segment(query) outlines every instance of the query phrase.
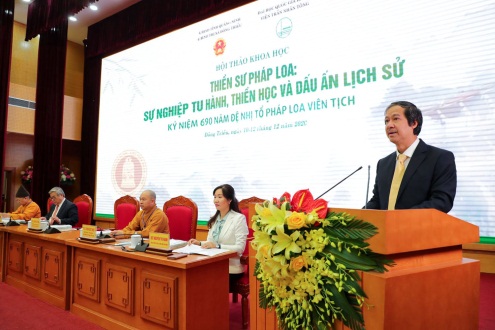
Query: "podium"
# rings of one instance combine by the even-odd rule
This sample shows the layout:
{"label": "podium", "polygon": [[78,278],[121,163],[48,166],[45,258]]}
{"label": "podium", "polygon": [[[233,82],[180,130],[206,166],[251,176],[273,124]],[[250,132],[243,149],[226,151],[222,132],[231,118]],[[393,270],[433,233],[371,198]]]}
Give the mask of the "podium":
{"label": "podium", "polygon": [[[480,264],[478,260],[462,258],[462,244],[479,242],[479,227],[434,209],[402,210],[392,210],[388,211],[376,210],[330,208],[332,212],[345,212],[374,225],[378,228],[378,234],[369,240],[371,250],[395,261],[396,265],[386,273],[366,272],[361,273],[361,284],[368,297],[362,307],[366,330],[449,329],[478,329],[479,308]],[[260,308],[258,295],[259,285],[255,277],[250,276],[250,329],[277,329],[276,312]],[[255,251],[250,249],[250,269],[254,269]],[[338,324],[336,329],[347,329],[343,324]]]}

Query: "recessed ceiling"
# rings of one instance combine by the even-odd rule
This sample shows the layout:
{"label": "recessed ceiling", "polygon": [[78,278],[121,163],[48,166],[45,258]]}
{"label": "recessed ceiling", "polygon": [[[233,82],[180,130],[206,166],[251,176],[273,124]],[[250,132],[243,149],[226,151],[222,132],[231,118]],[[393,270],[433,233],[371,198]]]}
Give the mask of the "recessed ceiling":
{"label": "recessed ceiling", "polygon": [[[86,8],[76,14],[77,21],[68,21],[68,40],[83,45],[83,40],[87,38],[87,28],[93,24],[98,22],[142,0],[100,0],[94,3],[99,9],[96,11]],[[29,3],[22,0],[16,0],[15,3],[14,16],[14,20],[25,25],[27,22],[27,15]]]}

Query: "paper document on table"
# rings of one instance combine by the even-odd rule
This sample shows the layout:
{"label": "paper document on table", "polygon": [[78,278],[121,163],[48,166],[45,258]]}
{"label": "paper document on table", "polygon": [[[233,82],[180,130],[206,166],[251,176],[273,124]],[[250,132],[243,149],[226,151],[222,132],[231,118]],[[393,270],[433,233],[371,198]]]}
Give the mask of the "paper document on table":
{"label": "paper document on table", "polygon": [[170,239],[170,249],[174,250],[182,247],[187,246],[187,241],[175,239]]}
{"label": "paper document on table", "polygon": [[72,226],[70,225],[51,225],[52,228],[56,228],[57,229],[61,232],[65,231],[69,231],[72,230]]}
{"label": "paper document on table", "polygon": [[215,248],[211,249],[206,249],[201,247],[197,245],[191,244],[178,249],[173,250],[177,253],[196,254],[208,256],[214,256],[225,252],[229,252],[231,250],[223,249],[219,249]]}

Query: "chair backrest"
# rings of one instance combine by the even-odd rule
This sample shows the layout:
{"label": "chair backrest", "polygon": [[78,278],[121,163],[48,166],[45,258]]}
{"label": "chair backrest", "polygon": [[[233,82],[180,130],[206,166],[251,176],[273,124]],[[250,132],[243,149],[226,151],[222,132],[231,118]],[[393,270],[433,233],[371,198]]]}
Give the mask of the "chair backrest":
{"label": "chair backrest", "polygon": [[47,214],[50,212],[50,208],[53,203],[53,202],[50,197],[49,197],[47,201]]}
{"label": "chair backrest", "polygon": [[140,204],[138,199],[134,197],[129,195],[125,195],[117,199],[114,203],[114,228],[119,230],[125,228],[129,222],[133,219],[136,214],[140,209]]}
{"label": "chair backrest", "polygon": [[166,214],[169,221],[170,238],[187,241],[192,238],[196,238],[196,233],[198,213],[198,208],[196,203],[192,200],[183,196],[177,196],[164,203],[163,208],[164,213]]}
{"label": "chair backrest", "polygon": [[245,215],[248,226],[249,231],[245,249],[243,253],[243,255],[248,255],[248,251],[249,251],[248,245],[251,240],[253,236],[253,231],[250,225],[251,220],[249,217],[249,205],[252,203],[263,203],[265,200],[254,196],[253,197],[247,198],[239,201],[238,205],[241,212]]}
{"label": "chair backrest", "polygon": [[93,202],[91,197],[86,194],[84,194],[75,198],[73,202],[76,206],[78,210],[78,223],[74,226],[78,227],[82,227],[83,224],[91,224],[92,218],[93,206]]}

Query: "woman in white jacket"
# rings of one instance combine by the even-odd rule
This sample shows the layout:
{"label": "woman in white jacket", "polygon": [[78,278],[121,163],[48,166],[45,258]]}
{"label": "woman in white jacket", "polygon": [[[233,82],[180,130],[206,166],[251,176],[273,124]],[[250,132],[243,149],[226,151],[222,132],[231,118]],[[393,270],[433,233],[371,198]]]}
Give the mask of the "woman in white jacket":
{"label": "woman in white jacket", "polygon": [[242,277],[244,271],[244,267],[240,262],[240,258],[245,248],[248,232],[248,228],[245,216],[240,211],[234,189],[230,184],[224,184],[215,188],[213,192],[215,206],[217,211],[210,219],[207,224],[209,229],[207,239],[207,241],[200,241],[192,238],[188,243],[199,245],[204,248],[219,248],[231,250],[237,252],[237,256],[229,259],[229,280],[230,287],[238,279]]}

